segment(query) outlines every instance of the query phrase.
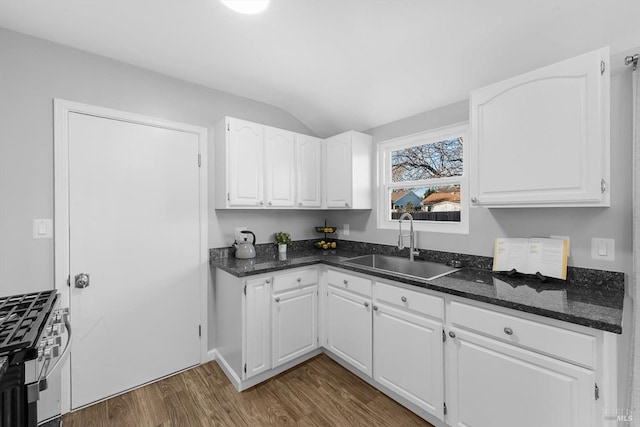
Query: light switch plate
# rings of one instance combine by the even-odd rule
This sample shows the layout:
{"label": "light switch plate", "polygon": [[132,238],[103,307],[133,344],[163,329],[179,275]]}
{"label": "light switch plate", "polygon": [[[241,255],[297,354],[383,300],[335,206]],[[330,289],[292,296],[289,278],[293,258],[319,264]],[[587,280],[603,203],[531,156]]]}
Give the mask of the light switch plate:
{"label": "light switch plate", "polygon": [[608,261],[615,261],[615,240],[606,238],[592,238],[591,251],[591,258],[595,260]]}
{"label": "light switch plate", "polygon": [[349,224],[343,224],[343,235],[345,236],[349,236],[350,234],[350,228]]}
{"label": "light switch plate", "polygon": [[33,239],[51,239],[53,236],[53,224],[52,219],[34,219],[32,227],[33,235]]}

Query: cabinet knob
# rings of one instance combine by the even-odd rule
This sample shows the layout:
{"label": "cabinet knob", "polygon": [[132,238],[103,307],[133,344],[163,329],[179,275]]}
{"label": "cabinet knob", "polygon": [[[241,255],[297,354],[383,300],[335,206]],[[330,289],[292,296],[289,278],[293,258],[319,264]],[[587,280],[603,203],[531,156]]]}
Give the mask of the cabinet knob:
{"label": "cabinet knob", "polygon": [[264,281],[268,284],[272,283],[271,282],[271,279],[267,279]]}
{"label": "cabinet knob", "polygon": [[298,206],[303,206],[303,204],[304,203],[300,202],[299,201]]}
{"label": "cabinet knob", "polygon": [[264,201],[260,201],[259,203],[262,207],[264,205]]}
{"label": "cabinet knob", "polygon": [[505,334],[510,335],[514,334],[513,333],[513,330],[509,327],[505,327],[504,330]]}
{"label": "cabinet knob", "polygon": [[296,280],[299,284],[302,280],[300,277],[296,279]]}
{"label": "cabinet knob", "polygon": [[378,306],[374,305],[373,308],[374,311],[378,311]]}
{"label": "cabinet knob", "polygon": [[472,197],[471,200],[472,203],[477,203],[478,201],[479,200],[475,197]]}
{"label": "cabinet knob", "polygon": [[407,302],[407,298],[404,296],[402,296],[401,299],[402,302]]}
{"label": "cabinet knob", "polygon": [[275,302],[278,302],[276,303],[280,302],[280,298],[278,297],[276,297]]}
{"label": "cabinet knob", "polygon": [[349,205],[350,207],[349,202],[345,202],[345,207],[349,207]]}
{"label": "cabinet knob", "polygon": [[272,206],[272,202],[270,200],[268,203],[269,206]]}
{"label": "cabinet knob", "polygon": [[346,279],[344,279],[343,282],[345,286],[348,286],[348,280]]}
{"label": "cabinet knob", "polygon": [[456,336],[456,335],[453,331],[449,331],[449,333],[448,333],[451,338],[455,338]]}
{"label": "cabinet knob", "polygon": [[370,303],[369,305],[369,302],[364,302],[364,306],[367,307],[369,307]]}

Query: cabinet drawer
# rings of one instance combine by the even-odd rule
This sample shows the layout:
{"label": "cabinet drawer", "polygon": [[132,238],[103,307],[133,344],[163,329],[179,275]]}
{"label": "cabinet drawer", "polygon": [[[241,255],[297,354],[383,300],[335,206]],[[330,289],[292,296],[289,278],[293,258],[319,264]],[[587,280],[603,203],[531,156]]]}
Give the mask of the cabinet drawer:
{"label": "cabinet drawer", "polygon": [[438,297],[407,289],[403,287],[382,283],[376,282],[375,287],[375,300],[381,302],[391,304],[411,310],[419,313],[425,315],[439,319],[443,319],[444,315],[444,302],[443,298]]}
{"label": "cabinet drawer", "polygon": [[318,275],[316,267],[311,269],[300,270],[288,273],[274,275],[273,280],[273,293],[275,293],[297,288],[315,284],[318,282]]}
{"label": "cabinet drawer", "polygon": [[333,286],[361,294],[370,298],[372,294],[372,285],[371,280],[340,271],[328,270],[328,283]]}
{"label": "cabinet drawer", "polygon": [[517,345],[547,354],[591,368],[595,368],[595,360],[596,338],[592,336],[492,311],[452,301],[449,319],[452,325],[467,329]]}

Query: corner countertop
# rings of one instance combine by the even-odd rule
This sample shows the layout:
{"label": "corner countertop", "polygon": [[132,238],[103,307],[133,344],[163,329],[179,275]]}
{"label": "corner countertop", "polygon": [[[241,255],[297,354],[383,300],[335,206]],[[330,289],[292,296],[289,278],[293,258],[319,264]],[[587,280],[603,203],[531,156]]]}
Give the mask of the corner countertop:
{"label": "corner countertop", "polygon": [[624,297],[624,274],[592,270],[588,270],[587,279],[565,281],[553,279],[543,282],[533,276],[518,275],[513,276],[476,268],[463,268],[451,274],[431,280],[405,277],[383,272],[367,267],[344,263],[346,259],[364,254],[345,250],[313,251],[304,251],[288,252],[286,260],[278,260],[277,255],[267,255],[248,260],[229,258],[211,259],[211,266],[227,272],[237,277],[243,277],[317,264],[324,264],[406,284],[487,303],[618,334],[622,334],[622,320]]}

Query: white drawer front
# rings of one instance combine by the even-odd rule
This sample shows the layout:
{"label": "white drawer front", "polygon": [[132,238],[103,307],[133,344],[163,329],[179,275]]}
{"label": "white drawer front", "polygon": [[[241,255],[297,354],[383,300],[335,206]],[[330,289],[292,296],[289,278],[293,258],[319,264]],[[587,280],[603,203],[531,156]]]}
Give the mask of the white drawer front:
{"label": "white drawer front", "polygon": [[315,284],[318,282],[318,275],[317,268],[312,268],[310,269],[298,270],[293,272],[274,275],[273,280],[273,293],[285,291]]}
{"label": "white drawer front", "polygon": [[375,287],[375,300],[378,301],[398,306],[418,313],[424,315],[438,319],[443,319],[444,315],[444,302],[443,298],[411,290],[401,287],[383,283],[376,282]]}
{"label": "white drawer front", "polygon": [[370,297],[372,296],[372,285],[371,280],[340,271],[332,270],[328,270],[328,281],[329,285],[358,293],[365,296]]}
{"label": "white drawer front", "polygon": [[504,314],[453,301],[451,307],[449,319],[452,325],[467,329],[517,345],[564,359],[586,367],[595,368],[596,337]]}

